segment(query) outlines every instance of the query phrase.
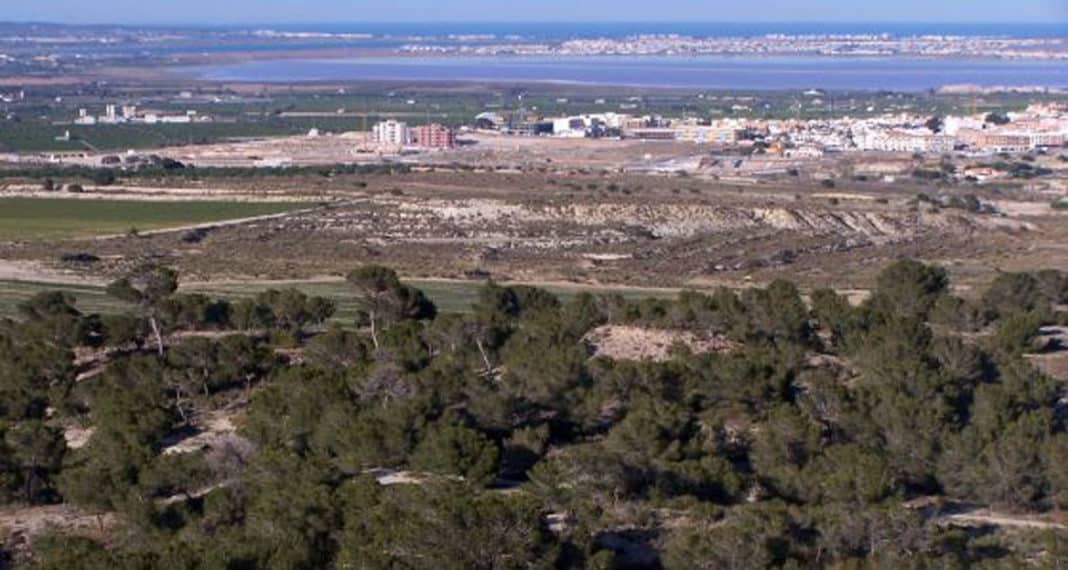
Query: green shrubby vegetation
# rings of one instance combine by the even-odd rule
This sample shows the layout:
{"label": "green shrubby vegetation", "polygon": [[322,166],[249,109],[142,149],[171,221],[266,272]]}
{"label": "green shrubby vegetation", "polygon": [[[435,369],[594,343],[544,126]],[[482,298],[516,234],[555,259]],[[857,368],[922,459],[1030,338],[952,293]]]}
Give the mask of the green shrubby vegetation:
{"label": "green shrubby vegetation", "polygon": [[[486,284],[469,314],[438,314],[431,302],[385,267],[360,267],[347,278],[361,313],[350,326],[328,325],[334,304],[293,290],[275,290],[235,303],[176,293],[179,276],[165,267],[141,266],[108,289],[135,308],[129,316],[82,315],[71,295],[44,292],[23,305],[20,319],[0,322],[0,501],[14,506],[68,502],[91,514],[117,513],[121,526],[106,543],[55,533],[35,540],[31,567],[198,568],[941,568],[1006,567],[1064,561],[1065,532],[1034,533],[1033,540],[943,524],[937,504],[975,504],[1012,515],[1068,508],[1068,437],[1061,385],[1025,360],[1038,327],[1064,318],[1055,309],[1068,300],[1068,277],[1059,271],[1000,275],[980,301],[954,297],[945,270],[906,259],[885,268],[870,299],[856,307],[831,290],[814,291],[807,302],[792,283],[744,291],[683,292],[675,301],[581,294],[565,303],[540,289]],[[592,328],[609,323],[723,334],[736,344],[734,350],[696,355],[681,347],[665,362],[593,359],[583,339]],[[206,416],[234,409],[239,438],[181,455],[163,451]],[[93,428],[87,444],[71,450],[62,433],[71,424]],[[918,507],[916,499],[934,497],[936,506]],[[386,485],[383,473],[406,480]]]}

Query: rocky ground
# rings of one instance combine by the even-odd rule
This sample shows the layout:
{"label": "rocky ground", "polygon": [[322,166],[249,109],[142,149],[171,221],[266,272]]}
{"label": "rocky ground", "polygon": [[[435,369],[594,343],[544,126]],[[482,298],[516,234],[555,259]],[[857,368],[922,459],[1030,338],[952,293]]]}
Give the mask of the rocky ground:
{"label": "rocky ground", "polygon": [[[833,189],[780,181],[745,187],[710,180],[642,175],[577,174],[562,178],[539,173],[453,172],[331,179],[318,178],[212,182],[210,194],[322,200],[307,209],[276,217],[207,225],[198,237],[181,230],[138,235],[50,242],[32,241],[0,244],[0,260],[35,263],[43,273],[104,279],[145,258],[176,264],[189,279],[299,279],[342,274],[354,266],[370,262],[389,264],[410,277],[574,282],[587,284],[678,287],[765,282],[784,275],[805,285],[864,289],[874,269],[903,254],[947,264],[962,284],[988,281],[995,269],[1068,266],[1068,215],[1053,211],[1043,197],[1021,195],[982,198],[998,208],[994,213],[975,213],[915,199],[924,188],[901,184],[891,187],[859,184]],[[125,194],[168,198],[197,193],[196,184],[162,190],[143,187]],[[60,263],[62,254],[85,252],[100,258],[94,263]]]}

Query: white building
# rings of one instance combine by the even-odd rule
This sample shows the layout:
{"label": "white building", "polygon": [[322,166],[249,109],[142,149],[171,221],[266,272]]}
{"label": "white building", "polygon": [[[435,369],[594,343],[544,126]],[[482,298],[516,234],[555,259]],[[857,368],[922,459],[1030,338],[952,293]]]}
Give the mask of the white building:
{"label": "white building", "polygon": [[74,121],[75,124],[80,125],[95,125],[97,122],[95,115],[89,115],[87,109],[81,108],[78,112],[78,117]]}
{"label": "white building", "polygon": [[573,138],[581,138],[585,136],[589,125],[584,117],[577,117],[572,117],[558,118],[553,120],[553,135],[558,137]]}
{"label": "white building", "polygon": [[386,145],[395,146],[402,146],[407,145],[410,141],[410,135],[407,123],[391,120],[377,123],[373,128],[373,137],[375,142]]}
{"label": "white building", "polygon": [[818,159],[824,157],[824,151],[819,147],[811,145],[807,145],[784,150],[784,155],[786,158],[799,159]]}
{"label": "white building", "polygon": [[596,127],[611,129],[621,129],[628,116],[610,112],[610,113],[589,114],[558,118],[552,119],[554,136],[563,137],[580,138],[586,136],[590,130]]}
{"label": "white building", "polygon": [[979,129],[983,128],[984,120],[980,117],[969,117],[947,116],[943,122],[943,132],[948,135],[955,136],[959,133],[961,129]]}
{"label": "white building", "polygon": [[899,130],[872,129],[861,132],[854,139],[859,149],[864,150],[923,153],[928,152],[948,152],[953,150],[956,138],[943,135],[934,135],[922,132]]}

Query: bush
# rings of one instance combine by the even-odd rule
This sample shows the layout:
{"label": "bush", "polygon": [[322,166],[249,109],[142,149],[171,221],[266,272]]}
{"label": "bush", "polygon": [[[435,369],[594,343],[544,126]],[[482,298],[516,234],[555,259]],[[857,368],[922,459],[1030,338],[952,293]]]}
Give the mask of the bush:
{"label": "bush", "polygon": [[1034,313],[1016,314],[1001,320],[998,324],[994,339],[995,349],[1003,354],[1017,356],[1033,349],[1033,341],[1038,335],[1043,318],[1039,315]]}
{"label": "bush", "polygon": [[61,255],[61,261],[68,263],[92,263],[99,262],[100,258],[94,254],[83,252],[77,253],[65,253]]}
{"label": "bush", "polygon": [[475,485],[483,485],[491,482],[496,475],[499,453],[495,444],[478,431],[460,426],[447,425],[443,427],[432,427],[416,448],[411,459],[411,467],[445,475],[461,476],[467,481]]}
{"label": "bush", "polygon": [[116,179],[115,173],[109,169],[101,169],[103,170],[98,170],[93,174],[92,179],[93,183],[98,186],[109,186],[115,183]]}
{"label": "bush", "polygon": [[195,244],[199,243],[205,239],[210,231],[206,228],[195,228],[184,233],[181,238],[181,242],[188,244]]}

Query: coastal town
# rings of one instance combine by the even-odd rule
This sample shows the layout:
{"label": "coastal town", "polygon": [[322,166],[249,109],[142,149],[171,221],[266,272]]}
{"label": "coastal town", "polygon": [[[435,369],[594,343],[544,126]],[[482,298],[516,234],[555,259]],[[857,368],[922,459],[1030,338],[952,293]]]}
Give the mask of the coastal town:
{"label": "coastal town", "polygon": [[407,44],[399,50],[404,53],[470,55],[484,56],[521,55],[593,56],[612,55],[644,56],[653,55],[737,55],[760,56],[776,55],[850,57],[977,57],[1003,59],[1058,60],[1068,59],[1068,46],[1063,37],[1041,38],[1013,38],[994,36],[964,36],[942,35],[900,36],[884,34],[771,34],[752,36],[700,37],[676,34],[646,34],[615,38],[577,38],[554,42],[499,40],[492,36],[479,43],[448,43],[429,41]]}
{"label": "coastal town", "polygon": [[927,153],[962,151],[980,154],[1029,151],[1044,148],[1063,146],[1068,140],[1068,104],[1033,104],[1023,111],[1000,114],[937,117],[905,114],[887,115],[857,119],[846,117],[831,119],[758,119],[754,118],[706,119],[692,118],[682,119],[609,113],[510,121],[495,113],[485,113],[476,117],[476,126],[521,135],[526,134],[573,138],[624,138],[688,142],[726,146],[747,147],[785,155],[818,157],[828,152],[853,152],[876,151]]}
{"label": "coastal town", "polygon": [[1068,60],[1068,43],[1062,34],[1006,35],[1001,29],[982,34],[923,33],[917,30],[863,33],[762,33],[757,30],[722,30],[688,34],[672,33],[607,34],[594,30],[547,33],[448,33],[441,31],[422,33],[399,33],[395,30],[333,31],[326,29],[226,28],[199,29],[125,26],[95,27],[0,23],[0,75],[52,78],[94,70],[105,71],[115,66],[159,66],[200,64],[212,59],[199,48],[207,43],[250,59],[291,51],[395,57],[436,56],[446,55],[484,57],[533,56],[575,57],[592,56],[708,56],[862,58],[910,58],[930,60],[974,59],[1051,62]]}
{"label": "coastal town", "polygon": [[[606,164],[633,172],[662,173],[686,172],[729,177],[784,174],[813,169],[816,165],[866,157],[936,157],[952,155],[967,163],[952,174],[960,180],[980,184],[1003,178],[1037,177],[1048,173],[1046,165],[1007,161],[1008,157],[1056,153],[1068,143],[1068,103],[1042,102],[1017,111],[937,115],[903,112],[877,114],[853,118],[846,115],[823,118],[768,118],[742,113],[733,117],[672,117],[609,112],[548,116],[524,109],[482,112],[458,123],[445,124],[427,119],[387,118],[362,128],[354,121],[341,131],[313,128],[299,136],[255,137],[212,144],[120,152],[87,149],[58,152],[0,153],[0,162],[28,164],[68,164],[125,168],[145,164],[145,156],[152,153],[191,165],[280,167],[353,162],[395,161],[412,164],[462,161],[477,165],[521,165],[541,161],[568,163],[575,159],[574,150],[611,152],[623,145],[632,150]],[[90,130],[119,125],[185,125],[210,124],[217,118],[194,110],[164,112],[121,103],[109,103],[98,113],[82,108],[57,137],[58,141],[71,140],[71,125]],[[861,169],[886,180],[913,170],[903,167],[880,170],[875,163]],[[818,103],[823,92],[811,91],[807,96]],[[946,174],[933,170],[928,175],[936,180]],[[520,146],[529,152],[514,152]]]}

